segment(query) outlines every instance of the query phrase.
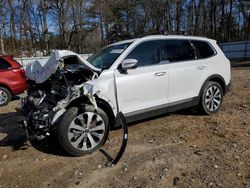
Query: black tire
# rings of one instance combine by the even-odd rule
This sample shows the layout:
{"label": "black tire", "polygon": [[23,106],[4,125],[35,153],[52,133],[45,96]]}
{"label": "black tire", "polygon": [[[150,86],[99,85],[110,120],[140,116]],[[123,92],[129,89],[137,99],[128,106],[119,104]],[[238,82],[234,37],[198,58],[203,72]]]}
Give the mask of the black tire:
{"label": "black tire", "polygon": [[0,106],[4,106],[8,104],[11,99],[12,96],[10,91],[7,89],[3,87],[0,87]]}
{"label": "black tire", "polygon": [[223,90],[220,84],[216,82],[212,81],[208,81],[203,89],[201,99],[200,105],[201,113],[206,115],[210,115],[216,113],[220,108],[222,104],[223,100]]}
{"label": "black tire", "polygon": [[[108,135],[109,129],[109,122],[107,114],[99,107],[97,111],[92,105],[86,105],[83,107],[72,107],[65,112],[58,126],[58,139],[60,144],[65,151],[71,155],[76,156],[80,156],[91,153],[95,151],[101,147],[105,142]],[[91,131],[100,126],[102,130]],[[91,119],[91,123],[88,123],[89,116]],[[90,128],[86,128],[89,124]],[[101,138],[96,136],[101,135]],[[93,145],[94,147],[87,148]],[[89,139],[91,135],[92,139]],[[95,117],[95,120],[92,119]],[[90,115],[93,114],[93,116]],[[94,138],[94,144],[93,143]],[[84,150],[83,148],[84,145]]]}

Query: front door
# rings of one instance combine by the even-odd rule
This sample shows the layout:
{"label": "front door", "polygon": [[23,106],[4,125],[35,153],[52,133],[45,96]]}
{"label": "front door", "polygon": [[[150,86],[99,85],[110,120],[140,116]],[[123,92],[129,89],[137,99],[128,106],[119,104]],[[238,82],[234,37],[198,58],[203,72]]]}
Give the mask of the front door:
{"label": "front door", "polygon": [[115,76],[117,88],[117,93],[119,108],[125,115],[137,113],[150,111],[160,106],[168,104],[168,79],[167,64],[160,64],[159,55],[159,43],[156,41],[146,41],[136,46],[128,55],[125,59],[136,59],[138,62],[138,67],[134,69],[130,69],[125,72],[119,71],[119,69],[115,71]]}

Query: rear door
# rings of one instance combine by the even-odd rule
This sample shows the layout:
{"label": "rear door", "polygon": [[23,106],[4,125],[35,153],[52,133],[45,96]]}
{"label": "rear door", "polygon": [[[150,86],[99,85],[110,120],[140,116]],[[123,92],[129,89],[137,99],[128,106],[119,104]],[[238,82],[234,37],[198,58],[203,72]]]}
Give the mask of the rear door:
{"label": "rear door", "polygon": [[198,96],[200,90],[203,83],[207,77],[207,61],[202,59],[198,59],[195,49],[193,45],[189,40],[183,39],[165,40],[165,50],[167,58],[170,61],[167,65],[169,76],[169,100],[170,106],[176,104],[189,101]]}

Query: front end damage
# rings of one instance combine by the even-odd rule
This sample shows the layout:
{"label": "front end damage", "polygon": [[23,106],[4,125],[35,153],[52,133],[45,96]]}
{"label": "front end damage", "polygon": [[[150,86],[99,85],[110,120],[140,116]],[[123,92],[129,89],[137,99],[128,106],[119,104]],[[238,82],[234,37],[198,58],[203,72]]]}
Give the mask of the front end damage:
{"label": "front end damage", "polygon": [[121,112],[116,115],[117,121],[123,128],[123,139],[121,147],[117,155],[113,158],[100,147],[104,144],[108,136],[109,128],[109,118],[105,112],[97,106],[97,93],[101,92],[94,89],[94,82],[99,76],[101,71],[82,59],[79,55],[69,51],[55,51],[47,62],[34,62],[28,65],[26,69],[26,73],[29,80],[29,88],[27,92],[27,97],[22,99],[22,111],[26,118],[20,122],[20,126],[27,131],[27,139],[32,140],[41,140],[45,138],[55,131],[61,145],[68,153],[75,156],[79,156],[90,153],[98,149],[108,158],[107,166],[113,166],[118,162],[125,150],[128,135],[126,122]]}
{"label": "front end damage", "polygon": [[[38,98],[38,95],[32,96],[32,93],[27,97],[23,99],[22,105],[23,107],[24,113],[27,117],[26,119],[20,122],[22,128],[28,131],[28,139],[35,139],[40,140],[45,138],[45,137],[50,135],[51,129],[53,125],[57,122],[67,109],[71,102],[79,98],[88,98],[88,101],[83,101],[87,103],[89,102],[94,105],[96,109],[98,108],[93,91],[93,85],[86,83],[82,83],[84,84],[77,85],[70,87],[65,97],[57,102],[51,101],[51,98],[55,99],[57,95],[53,91],[49,94],[55,95],[54,97],[49,96],[43,92],[41,92],[40,98]],[[35,104],[35,100],[38,102]],[[55,105],[54,107],[53,102]]]}
{"label": "front end damage", "polygon": [[81,103],[89,103],[98,108],[94,95],[91,81],[97,78],[100,70],[97,69],[84,60],[79,55],[69,51],[64,50],[62,51],[55,51],[47,62],[40,62],[36,61],[28,65],[26,69],[26,74],[29,80],[29,88],[27,97],[22,99],[22,110],[27,119],[21,121],[21,127],[27,130],[30,139],[35,139],[40,140],[50,135],[52,127],[57,122],[67,109],[72,102],[78,99],[82,99],[86,100]]}

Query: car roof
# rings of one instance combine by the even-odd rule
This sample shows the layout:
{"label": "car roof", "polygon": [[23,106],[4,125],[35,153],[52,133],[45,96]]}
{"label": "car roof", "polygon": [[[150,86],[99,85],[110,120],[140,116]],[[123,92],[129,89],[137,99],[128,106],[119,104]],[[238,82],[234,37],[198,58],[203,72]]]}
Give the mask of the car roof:
{"label": "car roof", "polygon": [[128,43],[131,43],[138,39],[139,38],[133,38],[135,39],[131,39],[119,41],[111,44],[109,45],[116,45]]}
{"label": "car roof", "polygon": [[140,37],[142,38],[137,38],[116,42],[110,45],[116,45],[128,43],[131,43],[135,41],[141,42],[140,41],[152,40],[163,39],[184,39],[197,40],[210,41],[217,42],[213,39],[207,38],[206,37],[194,36],[178,35],[147,35],[149,36]]}

